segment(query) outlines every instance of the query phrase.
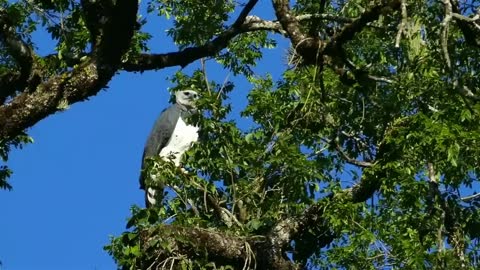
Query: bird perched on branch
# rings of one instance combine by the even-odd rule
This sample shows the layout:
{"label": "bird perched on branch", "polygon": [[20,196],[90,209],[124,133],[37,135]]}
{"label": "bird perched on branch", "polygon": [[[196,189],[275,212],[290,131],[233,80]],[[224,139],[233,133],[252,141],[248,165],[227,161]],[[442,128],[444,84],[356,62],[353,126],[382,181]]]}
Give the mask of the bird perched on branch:
{"label": "bird perched on branch", "polygon": [[184,119],[196,111],[195,102],[199,97],[198,93],[192,90],[183,90],[175,93],[175,104],[164,110],[156,121],[146,142],[144,149],[142,160],[142,172],[140,176],[140,188],[145,190],[145,199],[147,208],[153,206],[162,202],[163,196],[163,186],[156,186],[156,188],[145,186],[145,178],[150,176],[145,171],[145,159],[149,157],[154,157],[158,155],[167,161],[173,161],[176,167],[180,167],[180,163],[183,153],[187,151],[194,142],[198,141],[198,127],[186,123]]}

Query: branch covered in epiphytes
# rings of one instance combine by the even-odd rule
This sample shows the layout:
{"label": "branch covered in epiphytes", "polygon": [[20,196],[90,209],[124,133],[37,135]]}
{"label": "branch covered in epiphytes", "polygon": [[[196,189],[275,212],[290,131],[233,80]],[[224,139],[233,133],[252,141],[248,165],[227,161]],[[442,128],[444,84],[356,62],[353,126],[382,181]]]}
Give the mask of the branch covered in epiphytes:
{"label": "branch covered in epiphytes", "polygon": [[[169,258],[186,256],[188,258],[193,258],[197,256],[214,256],[216,262],[236,266],[241,268],[248,264],[255,264],[258,269],[301,269],[308,258],[317,250],[331,243],[336,237],[327,219],[323,217],[327,205],[332,204],[349,202],[358,203],[363,202],[372,196],[380,186],[380,180],[376,177],[369,177],[367,173],[359,183],[352,187],[326,197],[320,200],[308,208],[301,214],[283,219],[274,225],[264,235],[242,236],[235,236],[222,231],[210,230],[194,227],[187,227],[165,224],[157,225],[154,230],[150,229],[140,232],[142,249],[151,251],[144,254],[157,254],[156,258],[150,260],[146,264],[157,266]],[[294,256],[294,263],[286,258],[287,251],[292,251],[291,241],[295,241]],[[165,249],[162,245],[152,247],[150,243],[169,243],[169,249]],[[314,248],[302,249],[302,245],[312,247],[314,244]],[[195,250],[202,250],[206,254],[200,254]],[[186,241],[181,239],[191,239]],[[152,248],[155,252],[151,252]]]}
{"label": "branch covered in epiphytes", "polygon": [[39,84],[33,92],[24,92],[16,96],[7,104],[0,106],[0,139],[12,138],[24,130],[32,126],[47,116],[64,109],[70,104],[84,100],[98,93],[110,80],[117,70],[123,55],[129,48],[136,24],[138,1],[133,0],[117,1],[111,16],[107,20],[102,38],[106,40],[99,43],[93,56],[86,57],[83,62],[69,71],[51,78]]}

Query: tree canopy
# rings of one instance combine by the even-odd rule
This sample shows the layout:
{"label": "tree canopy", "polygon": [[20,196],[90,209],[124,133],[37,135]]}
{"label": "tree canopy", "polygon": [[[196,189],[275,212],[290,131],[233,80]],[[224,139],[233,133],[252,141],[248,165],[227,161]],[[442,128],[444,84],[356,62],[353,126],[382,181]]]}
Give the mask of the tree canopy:
{"label": "tree canopy", "polygon": [[[475,269],[479,268],[480,198],[477,194],[480,154],[480,75],[480,2],[451,0],[426,1],[406,0],[271,1],[271,20],[255,15],[256,0],[243,1],[149,0],[147,12],[172,21],[171,27],[154,33],[142,29],[147,20],[138,13],[139,2],[132,0],[115,1],[25,0],[15,2],[3,0],[0,5],[0,157],[6,162],[11,147],[18,147],[29,142],[28,129],[46,117],[96,95],[120,71],[135,72],[185,66],[198,61],[210,61],[249,81],[248,102],[241,114],[252,119],[252,126],[244,131],[226,116],[231,113],[230,94],[237,89],[231,79],[211,81],[203,67],[190,74],[179,71],[172,79],[174,91],[187,88],[196,90],[203,95],[198,104],[201,113],[188,119],[200,127],[200,140],[184,158],[186,173],[159,158],[148,159],[148,171],[161,180],[167,194],[160,207],[146,209],[134,205],[127,230],[105,247],[122,269],[421,269]],[[285,58],[282,77],[255,74],[254,69],[267,50],[278,50],[276,56]],[[44,28],[56,43],[56,54],[40,55],[31,34]],[[171,52],[152,53],[147,41],[164,30],[179,49]],[[9,188],[10,169],[3,164],[0,168],[0,187]],[[280,51],[276,45],[281,39],[290,42],[290,51]],[[148,180],[150,185],[160,185],[159,180]]]}

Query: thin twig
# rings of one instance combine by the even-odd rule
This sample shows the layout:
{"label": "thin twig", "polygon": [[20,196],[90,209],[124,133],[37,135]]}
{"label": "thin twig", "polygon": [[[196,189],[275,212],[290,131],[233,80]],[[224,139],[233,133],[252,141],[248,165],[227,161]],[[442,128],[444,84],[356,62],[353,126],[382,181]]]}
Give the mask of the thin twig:
{"label": "thin twig", "polygon": [[227,84],[230,74],[229,72],[225,78],[223,83],[219,91],[218,92],[216,99],[219,100],[220,97],[224,89]]}
{"label": "thin twig", "polygon": [[205,58],[201,58],[200,60],[202,69],[202,71],[204,78],[207,90],[209,94],[211,94],[210,85],[209,83],[206,69]]}
{"label": "thin twig", "polygon": [[478,194],[469,195],[471,196],[462,197],[461,200],[465,202],[472,201],[470,200],[474,200],[479,197],[480,197],[480,193],[476,193]]}
{"label": "thin twig", "polygon": [[433,164],[429,162],[428,164],[427,162],[427,165],[429,181],[433,183],[438,183],[437,179],[436,178],[435,172]]}
{"label": "thin twig", "polygon": [[334,144],[337,151],[340,155],[346,162],[351,164],[354,165],[365,168],[371,167],[375,165],[375,163],[365,161],[357,160],[348,156],[347,153],[344,152],[339,143],[338,139],[339,138],[335,139]]}

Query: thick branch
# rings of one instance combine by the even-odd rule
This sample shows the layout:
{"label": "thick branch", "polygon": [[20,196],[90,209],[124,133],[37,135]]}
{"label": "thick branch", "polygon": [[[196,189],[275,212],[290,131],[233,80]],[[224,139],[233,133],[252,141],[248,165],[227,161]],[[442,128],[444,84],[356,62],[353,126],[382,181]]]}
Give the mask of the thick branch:
{"label": "thick branch", "polygon": [[[257,269],[274,269],[285,270],[296,269],[292,263],[285,259],[276,257],[274,258],[268,255],[271,250],[277,250],[278,246],[272,246],[275,241],[270,240],[266,237],[262,236],[241,237],[227,234],[227,233],[199,228],[170,225],[160,225],[153,230],[146,230],[141,232],[143,245],[141,249],[156,260],[145,262],[149,265],[158,265],[167,258],[175,256],[186,256],[190,258],[194,258],[198,257],[205,258],[205,255],[216,261],[217,265],[233,265],[236,269],[240,269],[248,263],[257,265]],[[150,246],[150,243],[169,243],[169,250],[163,249],[162,245],[155,247]],[[156,255],[152,256],[152,251]]]}
{"label": "thick branch", "polygon": [[107,13],[112,16],[106,19],[106,23],[103,27],[102,35],[98,46],[94,52],[97,56],[100,64],[110,66],[106,68],[112,68],[117,69],[123,55],[130,47],[133,34],[137,26],[137,17],[138,1],[128,0],[123,0],[121,1],[116,1],[116,4],[113,9]]}
{"label": "thick branch", "polygon": [[258,0],[249,0],[249,1],[245,6],[238,17],[234,23],[230,28],[239,29],[240,27],[245,21],[248,15],[255,5],[257,4]]}
{"label": "thick branch", "polygon": [[[480,47],[480,29],[477,29],[476,25],[474,21],[470,21],[463,19],[459,19],[462,18],[458,16],[454,16],[459,27],[463,34],[465,38],[465,41],[470,45],[476,47]],[[450,0],[451,6],[451,8],[453,12],[453,14],[460,14],[459,5],[459,4],[458,0]]]}
{"label": "thick branch", "polygon": [[[249,32],[261,30],[270,31],[282,34],[283,35],[288,36],[286,31],[282,27],[279,21],[275,21],[263,20],[261,18],[254,16],[249,16],[244,24],[241,26],[242,32]],[[352,23],[353,19],[345,17],[338,16],[330,14],[304,14],[294,17],[299,22],[313,20],[323,20],[334,21],[342,23]]]}
{"label": "thick branch", "polygon": [[299,23],[297,19],[291,14],[290,10],[289,1],[287,0],[274,0],[272,1],[276,16],[280,23],[282,27],[286,32],[288,36],[292,42],[293,46],[296,47],[303,42],[306,41],[307,37],[302,31]]}
{"label": "thick branch", "polygon": [[[246,16],[242,24],[235,28],[231,27],[206,44],[201,46],[189,48],[176,52],[157,54],[141,54],[134,58],[129,59],[126,63],[123,64],[123,69],[127,71],[142,71],[160,69],[167,67],[178,66],[184,67],[198,59],[215,56],[218,52],[227,47],[230,41],[237,36],[244,33],[259,31],[270,31],[286,35],[286,33],[278,21],[263,20],[256,16]],[[306,14],[295,17],[300,21],[315,19],[331,20],[341,22],[350,22],[353,20],[345,17],[340,17],[328,14]]]}
{"label": "thick branch", "polygon": [[[144,249],[150,249],[149,243],[155,242],[154,240],[170,243],[170,250],[168,251],[157,249],[158,255],[164,254],[163,258],[171,256],[174,254],[183,254],[196,253],[192,249],[203,251],[207,251],[207,253],[221,259],[225,263],[232,263],[239,266],[247,255],[245,246],[248,244],[248,239],[244,237],[240,237],[210,230],[192,227],[186,227],[171,225],[161,225],[152,231],[145,231],[141,232],[143,245]],[[178,235],[183,236],[180,241]]]}
{"label": "thick branch", "polygon": [[302,57],[305,64],[316,63],[323,60],[320,56],[323,49],[323,43],[321,39],[316,35],[312,37],[307,35],[303,32],[297,19],[290,11],[290,6],[288,0],[273,0],[273,6],[277,17],[283,29],[284,29],[292,43],[292,47],[294,48],[296,53]]}
{"label": "thick branch", "polygon": [[10,20],[8,15],[5,10],[0,10],[0,42],[2,42],[11,56],[12,56],[19,68],[18,70],[11,71],[0,75],[0,105],[4,102],[7,97],[13,95],[18,90],[25,88],[32,69],[33,61],[33,52],[29,45],[24,42],[16,32],[14,26]]}
{"label": "thick branch", "polygon": [[236,20],[228,29],[220,34],[211,41],[202,46],[187,48],[178,52],[175,52],[163,54],[142,54],[134,58],[123,64],[123,69],[127,71],[143,71],[155,69],[161,69],[166,67],[177,66],[184,67],[193,62],[204,57],[213,56],[228,45],[228,44],[233,38],[242,33],[250,31],[244,26],[247,19],[248,14],[258,1],[259,0],[250,0],[245,6]]}
{"label": "thick branch", "polygon": [[17,96],[10,103],[0,107],[0,139],[12,138],[25,129],[30,127],[47,116],[63,109],[70,104],[84,100],[96,94],[105,86],[115,73],[123,55],[129,47],[134,30],[138,5],[138,1],[134,0],[117,1],[112,17],[108,19],[103,38],[107,39],[98,49],[98,57],[91,57],[71,71],[51,78],[38,86],[33,93],[25,92]]}
{"label": "thick branch", "polygon": [[341,46],[352,39],[353,39],[356,34],[362,31],[367,24],[378,19],[380,15],[388,13],[393,9],[399,9],[401,1],[399,0],[395,0],[391,1],[383,0],[378,4],[365,11],[362,15],[345,26],[332,38],[325,44],[317,37],[311,37],[304,34],[300,26],[298,19],[291,14],[290,10],[289,1],[285,0],[272,0],[277,18],[290,39],[294,48],[296,53],[303,57],[305,63],[317,63],[323,59],[318,57],[321,55],[328,55],[334,57],[336,57]]}

